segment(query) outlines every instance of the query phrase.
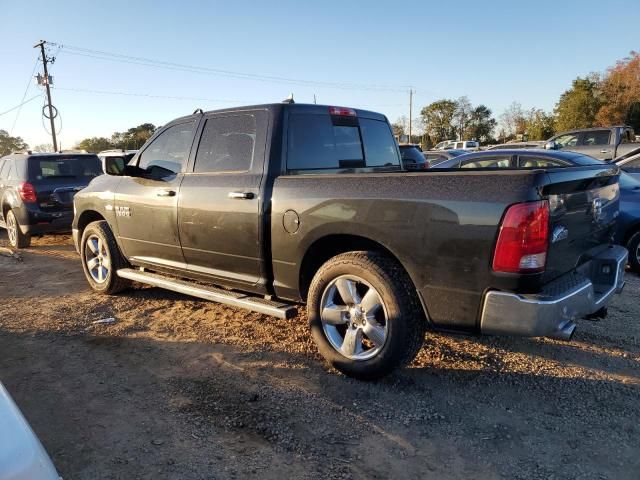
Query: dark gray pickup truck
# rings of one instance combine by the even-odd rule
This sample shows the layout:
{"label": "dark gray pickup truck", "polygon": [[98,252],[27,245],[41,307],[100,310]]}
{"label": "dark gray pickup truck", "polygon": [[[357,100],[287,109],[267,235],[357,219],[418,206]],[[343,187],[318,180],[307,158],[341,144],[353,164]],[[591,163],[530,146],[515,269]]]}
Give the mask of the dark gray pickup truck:
{"label": "dark gray pickup truck", "polygon": [[545,148],[555,150],[566,150],[575,151],[601,160],[608,161],[615,159],[634,151],[640,151],[640,143],[636,143],[633,128],[625,126],[613,126],[611,127],[599,127],[575,130],[563,132],[549,139],[545,145]]}
{"label": "dark gray pickup truck", "polygon": [[108,171],[119,174],[99,176],[75,197],[74,237],[88,282],[94,290],[113,295],[135,281],[284,318],[295,316],[297,303],[305,303],[311,332],[323,356],[338,370],[360,379],[375,379],[412,360],[421,346],[426,328],[475,333],[571,338],[578,319],[591,314],[603,314],[613,294],[623,289],[627,251],[611,244],[619,204],[618,169],[615,165],[555,168],[411,172],[402,170],[401,158],[386,117],[377,113],[340,107],[294,104],[270,104],[194,114],[171,122],[156,133],[127,165],[109,165]]}

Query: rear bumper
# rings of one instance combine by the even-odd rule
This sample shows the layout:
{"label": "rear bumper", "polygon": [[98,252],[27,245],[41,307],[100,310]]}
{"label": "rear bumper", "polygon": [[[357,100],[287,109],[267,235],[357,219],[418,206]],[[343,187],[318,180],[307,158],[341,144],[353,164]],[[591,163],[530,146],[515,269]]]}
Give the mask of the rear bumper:
{"label": "rear bumper", "polygon": [[23,234],[28,234],[35,235],[56,232],[70,232],[71,226],[73,219],[73,211],[45,212],[40,210],[34,210],[23,208],[18,215],[18,221]]}
{"label": "rear bumper", "polygon": [[564,275],[547,285],[540,294],[526,295],[497,291],[491,291],[485,294],[484,303],[481,315],[481,333],[496,335],[543,336],[564,339],[570,339],[576,327],[575,320],[596,312],[602,308],[607,306],[614,294],[621,292],[624,286],[624,277],[628,254],[627,250],[620,246],[611,246],[602,253],[583,264],[574,271]]}

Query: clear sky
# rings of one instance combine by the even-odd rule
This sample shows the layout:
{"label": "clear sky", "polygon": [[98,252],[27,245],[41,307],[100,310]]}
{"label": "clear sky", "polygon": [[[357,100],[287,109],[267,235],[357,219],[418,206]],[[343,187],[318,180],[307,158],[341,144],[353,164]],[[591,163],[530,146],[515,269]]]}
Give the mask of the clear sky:
{"label": "clear sky", "polygon": [[[292,91],[297,102],[312,102],[315,93],[318,103],[366,108],[384,113],[392,121],[408,113],[408,85],[415,87],[415,112],[435,99],[468,96],[473,104],[485,103],[497,115],[513,101],[550,110],[574,77],[605,69],[634,49],[640,49],[637,9],[630,3],[610,4],[601,0],[520,2],[516,1],[332,1],[157,1],[137,0],[82,1],[0,0],[0,113],[20,104],[38,53],[31,47],[41,39],[73,47],[261,76],[257,79],[163,69],[73,54],[70,49],[51,48],[57,59],[50,72],[54,77],[53,104],[61,111],[61,143],[67,149],[86,136],[107,136],[147,121],[159,125],[200,107],[205,110],[245,104],[280,101]],[[24,138],[31,146],[51,142],[41,120],[42,101],[37,99],[23,106],[15,125],[16,111],[0,116],[0,127]],[[85,90],[165,97],[192,97],[185,99],[92,93]],[[26,96],[27,100],[41,91],[32,82]],[[263,76],[302,80],[300,84],[279,80],[269,81]]]}

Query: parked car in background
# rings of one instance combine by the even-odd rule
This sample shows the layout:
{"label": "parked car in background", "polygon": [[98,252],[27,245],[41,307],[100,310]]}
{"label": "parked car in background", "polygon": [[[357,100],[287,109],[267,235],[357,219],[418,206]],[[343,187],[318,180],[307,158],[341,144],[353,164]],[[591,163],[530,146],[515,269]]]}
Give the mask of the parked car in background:
{"label": "parked car in background", "polygon": [[443,162],[450,159],[466,154],[471,152],[464,150],[449,149],[447,150],[443,150],[429,151],[423,152],[424,157],[428,163],[430,168]]}
{"label": "parked car in background", "polygon": [[[618,167],[601,163],[590,168],[548,168],[506,171],[497,182],[494,172],[403,172],[400,155],[388,119],[379,113],[342,107],[285,103],[234,108],[191,115],[174,120],[155,132],[120,175],[102,175],[76,196],[73,236],[87,282],[96,293],[115,294],[138,282],[284,318],[295,316],[297,303],[305,302],[310,330],[319,351],[336,370],[360,379],[376,379],[411,361],[421,347],[427,327],[499,335],[544,336],[568,340],[574,333],[577,318],[601,311],[623,287],[627,250],[610,244],[619,207]],[[561,241],[551,241],[557,229],[567,230]],[[570,181],[574,188],[550,194]]]}
{"label": "parked car in background", "polygon": [[639,148],[621,156],[615,159],[614,162],[622,169],[626,172],[634,176],[640,176],[640,144]]}
{"label": "parked car in background", "polygon": [[492,150],[515,149],[541,149],[545,147],[546,141],[527,141],[525,142],[508,142],[504,144],[494,145],[490,146],[485,150]]}
{"label": "parked car in background", "polygon": [[400,144],[399,148],[404,168],[408,170],[420,170],[429,168],[429,164],[426,160],[419,146],[412,144]]}
{"label": "parked car in background", "polygon": [[3,385],[0,382],[0,480],[61,480],[49,456],[17,406]]}
{"label": "parked car in background", "polygon": [[640,274],[640,181],[635,177],[623,171],[619,181],[621,193],[620,208],[617,231],[615,239],[617,243],[626,246],[629,252],[629,265],[634,272]]}
{"label": "parked car in background", "polygon": [[451,143],[445,147],[445,150],[450,149],[462,150],[471,151],[478,151],[480,147],[479,143],[475,141],[456,141]]}
{"label": "parked car in background", "polygon": [[441,142],[440,142],[433,147],[433,150],[443,150],[448,147],[452,144],[455,144],[455,140],[446,140]]}
{"label": "parked car in background", "polygon": [[70,231],[73,217],[73,199],[76,192],[86,187],[93,178],[103,173],[99,158],[93,154],[57,153],[35,154],[29,153],[16,153],[0,158],[0,227],[7,230],[10,245],[15,248],[24,248],[30,245],[32,235],[39,235],[61,231]]}
{"label": "parked car in background", "polygon": [[640,148],[640,144],[635,142],[635,137],[633,129],[627,126],[615,126],[606,128],[601,127],[584,129],[579,129],[563,132],[549,139],[544,147],[550,150],[569,150],[585,154],[601,160],[608,161],[621,156],[633,150]]}
{"label": "parked car in background", "polygon": [[[587,166],[606,165],[603,161],[576,152],[564,151],[534,150],[525,150],[516,149],[512,150],[488,151],[474,153],[470,153],[462,157],[450,160],[433,167],[431,169],[448,168],[475,169],[479,168],[496,169],[528,169]],[[629,265],[635,272],[640,273],[640,181],[623,171],[620,175],[620,211],[615,236],[616,243],[625,246],[629,252]]]}
{"label": "parked car in background", "polygon": [[[117,170],[121,171],[127,163],[131,160],[138,150],[111,149],[99,152],[97,155],[101,162],[104,173],[118,174]],[[107,173],[106,157],[115,160],[109,163],[109,167],[114,170]]]}

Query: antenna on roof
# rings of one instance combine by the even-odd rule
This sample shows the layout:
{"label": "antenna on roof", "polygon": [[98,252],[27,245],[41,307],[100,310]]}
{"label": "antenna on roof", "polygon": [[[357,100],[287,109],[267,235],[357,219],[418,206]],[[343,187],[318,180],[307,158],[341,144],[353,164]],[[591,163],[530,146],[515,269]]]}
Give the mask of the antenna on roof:
{"label": "antenna on roof", "polygon": [[290,94],[287,98],[282,101],[282,103],[291,104],[295,103],[293,96],[293,93],[290,93]]}
{"label": "antenna on roof", "polygon": [[203,114],[203,110],[201,108],[197,108],[193,113],[194,114]]}

